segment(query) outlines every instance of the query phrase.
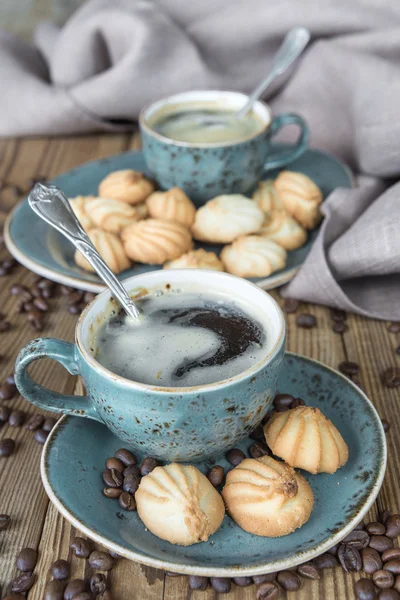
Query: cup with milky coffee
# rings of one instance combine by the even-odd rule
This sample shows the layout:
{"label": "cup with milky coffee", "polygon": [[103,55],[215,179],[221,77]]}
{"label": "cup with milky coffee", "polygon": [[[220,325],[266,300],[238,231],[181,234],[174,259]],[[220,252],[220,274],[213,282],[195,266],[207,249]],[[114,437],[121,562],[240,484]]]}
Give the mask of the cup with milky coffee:
{"label": "cup with milky coffee", "polygon": [[[197,461],[224,452],[250,433],[261,420],[268,410],[276,391],[276,384],[284,353],[285,329],[283,314],[273,298],[254,284],[224,273],[192,270],[153,271],[124,280],[124,284],[140,307],[141,315],[139,324],[132,323],[120,310],[108,291],[102,293],[85,309],[77,323],[74,344],[55,339],[41,338],[31,341],[20,353],[16,361],[15,380],[19,391],[27,400],[44,409],[94,419],[103,423],[126,445],[166,461]],[[31,362],[45,357],[57,360],[72,374],[81,374],[86,386],[88,396],[68,396],[47,389],[34,382],[26,369]]]}

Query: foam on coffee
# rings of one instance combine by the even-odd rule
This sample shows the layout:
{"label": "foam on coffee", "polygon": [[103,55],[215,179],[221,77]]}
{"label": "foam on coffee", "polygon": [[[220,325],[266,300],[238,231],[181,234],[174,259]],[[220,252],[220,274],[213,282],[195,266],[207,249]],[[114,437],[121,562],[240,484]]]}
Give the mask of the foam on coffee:
{"label": "foam on coffee", "polygon": [[98,330],[95,343],[95,356],[97,361],[114,373],[136,382],[165,387],[187,387],[212,383],[227,379],[245,371],[265,355],[266,331],[259,321],[251,315],[251,307],[240,301],[234,301],[219,293],[194,293],[189,291],[158,291],[137,301],[142,313],[142,324],[133,328],[123,313],[114,314]]}

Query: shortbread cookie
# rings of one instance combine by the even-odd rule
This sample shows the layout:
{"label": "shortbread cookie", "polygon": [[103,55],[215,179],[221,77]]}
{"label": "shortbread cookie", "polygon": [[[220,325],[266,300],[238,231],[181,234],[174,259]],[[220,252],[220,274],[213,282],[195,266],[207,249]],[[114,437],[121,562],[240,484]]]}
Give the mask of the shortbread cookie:
{"label": "shortbread cookie", "polygon": [[163,269],[181,269],[185,268],[194,269],[207,269],[219,271],[224,271],[224,266],[222,262],[215,253],[206,251],[203,249],[197,249],[189,252],[172,261],[166,262]]}
{"label": "shortbread cookie", "polygon": [[317,226],[322,217],[320,208],[323,198],[320,188],[307,176],[301,173],[289,171],[282,171],[274,182],[274,185],[284,206],[291,216],[297,220],[301,225],[307,229],[312,229]]}
{"label": "shortbread cookie", "polygon": [[224,504],[220,495],[204,474],[202,474],[195,466],[174,463],[161,467],[157,467],[149,474],[142,478],[139,488],[135,495],[137,506],[138,515],[148,530],[158,537],[171,543],[186,546],[207,540],[221,526],[225,512]]}
{"label": "shortbread cookie", "polygon": [[284,248],[273,241],[258,235],[241,236],[230,245],[224,247],[221,253],[220,257],[227,271],[232,274],[243,277],[267,277],[277,270],[284,268],[286,261],[287,254]]}
{"label": "shortbread cookie", "polygon": [[319,409],[305,406],[300,406],[284,412],[277,412],[270,418],[264,428],[265,437],[268,445],[274,454],[285,460],[291,466],[301,468],[314,474],[323,472],[328,473],[333,473],[348,461],[348,448],[340,433],[330,420],[326,418]]}
{"label": "shortbread cookie", "polygon": [[264,213],[268,213],[272,211],[279,210],[283,208],[283,204],[280,198],[277,190],[274,186],[274,181],[272,180],[259,181],[257,188],[253,193],[252,197],[257,203],[260,208]]}
{"label": "shortbread cookie", "polygon": [[146,202],[149,212],[150,217],[171,221],[175,221],[189,228],[193,223],[196,211],[195,206],[184,192],[178,187],[174,187],[166,192],[154,192],[147,198]]}
{"label": "shortbread cookie", "polygon": [[69,199],[70,204],[74,212],[82,227],[86,231],[96,226],[86,211],[86,203],[96,198],[93,196],[77,196]]}
{"label": "shortbread cookie", "polygon": [[238,237],[250,233],[257,231],[261,226],[264,219],[264,215],[262,211],[255,202],[244,196],[239,194],[219,196],[209,201],[203,206],[197,210],[194,223],[192,228],[193,236],[198,240],[214,243],[230,243]]}
{"label": "shortbread cookie", "polygon": [[96,227],[114,233],[118,234],[126,227],[130,224],[146,217],[148,213],[147,208],[145,203],[138,204],[133,206],[120,201],[107,198],[99,198],[88,199],[85,204],[85,210],[89,213],[92,220]]}
{"label": "shortbread cookie", "polygon": [[172,221],[166,221],[158,219],[148,219],[132,224],[122,231],[121,238],[126,253],[132,260],[148,264],[162,264],[169,260],[174,260],[191,249],[192,245],[192,237],[188,229],[179,223]]}
{"label": "shortbread cookie", "polygon": [[[131,263],[125,252],[122,244],[117,235],[95,228],[87,232],[88,236],[103,259],[112,271],[116,274],[127,269],[131,266]],[[76,250],[74,258],[77,265],[86,270],[94,272],[94,269],[78,250]]]}
{"label": "shortbread cookie", "polygon": [[277,461],[270,457],[264,456],[257,459],[245,459],[238,466],[227,473],[225,486],[222,491],[222,495],[229,513],[235,522],[244,530],[255,535],[269,537],[278,537],[286,535],[303,525],[309,518],[313,508],[314,500],[312,489],[304,477],[283,462]]}
{"label": "shortbread cookie", "polygon": [[102,180],[99,186],[99,196],[106,198],[110,198],[133,205],[143,202],[154,190],[154,183],[145,177],[143,173],[132,170],[119,170],[111,173]]}
{"label": "shortbread cookie", "polygon": [[307,236],[306,230],[295,220],[290,216],[286,210],[281,209],[279,210],[275,210],[266,215],[265,220],[261,228],[257,233],[267,239],[274,241],[287,250],[292,250],[300,247],[306,242]]}

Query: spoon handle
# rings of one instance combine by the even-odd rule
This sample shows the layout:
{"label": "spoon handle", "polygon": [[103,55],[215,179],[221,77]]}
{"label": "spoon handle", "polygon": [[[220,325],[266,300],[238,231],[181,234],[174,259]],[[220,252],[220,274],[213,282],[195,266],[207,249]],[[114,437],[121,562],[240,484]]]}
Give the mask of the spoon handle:
{"label": "spoon handle", "polygon": [[66,196],[57,186],[37,183],[28,196],[29,204],[36,214],[63,234],[85,257],[99,276],[111,290],[113,295],[120,303],[130,317],[139,318],[139,310],[117,278],[107,265],[95,248],[74,213]]}
{"label": "spoon handle", "polygon": [[276,78],[284,72],[295,61],[305,48],[310,38],[310,33],[308,29],[304,27],[295,27],[289,31],[273,60],[271,68],[267,76],[259,85],[250,96],[245,105],[237,112],[236,117],[240,118],[244,117],[251,108],[253,104]]}

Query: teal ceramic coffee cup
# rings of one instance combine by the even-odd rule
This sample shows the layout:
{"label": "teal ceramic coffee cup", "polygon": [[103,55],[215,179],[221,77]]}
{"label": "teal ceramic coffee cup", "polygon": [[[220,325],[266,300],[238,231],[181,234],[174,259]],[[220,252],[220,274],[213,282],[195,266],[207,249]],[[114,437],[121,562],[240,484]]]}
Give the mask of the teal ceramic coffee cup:
{"label": "teal ceramic coffee cup", "polygon": [[[263,124],[262,129],[254,135],[234,142],[194,143],[173,140],[154,131],[153,126],[157,121],[158,116],[166,111],[180,111],[191,106],[206,106],[223,108],[233,111],[239,110],[246,102],[247,96],[241,93],[221,91],[193,91],[175,95],[159,101],[142,110],[139,119],[145,161],[152,175],[162,189],[168,189],[176,185],[184,190],[197,206],[218,195],[235,193],[248,194],[254,189],[260,179],[265,177],[265,171],[284,166],[297,158],[306,150],[309,138],[309,130],[302,117],[290,113],[273,116],[268,105],[260,100],[254,104],[253,112]],[[300,129],[300,135],[296,144],[289,149],[274,150],[271,146],[271,139],[286,125],[297,125]]]}
{"label": "teal ceramic coffee cup", "polygon": [[[151,272],[125,280],[124,284],[131,294],[164,292],[173,294],[188,287],[223,294],[227,299],[245,302],[252,314],[265,328],[267,336],[263,358],[244,372],[229,379],[215,383],[187,388],[168,388],[134,382],[113,373],[96,361],[94,347],[95,332],[117,305],[108,291],[101,292],[85,309],[76,324],[75,343],[49,338],[35,339],[22,349],[16,361],[15,381],[20,394],[35,405],[48,410],[103,422],[127,446],[166,461],[196,461],[217,455],[232,447],[254,429],[269,409],[276,391],[277,380],[284,354],[285,322],[279,306],[271,296],[252,283],[224,273],[195,270],[171,270]],[[87,396],[64,395],[43,387],[33,380],[27,370],[30,363],[42,358],[51,358],[59,362],[71,373],[82,377],[87,390]]]}

